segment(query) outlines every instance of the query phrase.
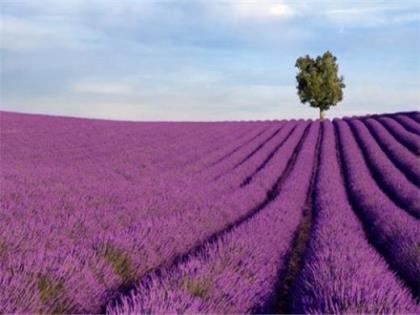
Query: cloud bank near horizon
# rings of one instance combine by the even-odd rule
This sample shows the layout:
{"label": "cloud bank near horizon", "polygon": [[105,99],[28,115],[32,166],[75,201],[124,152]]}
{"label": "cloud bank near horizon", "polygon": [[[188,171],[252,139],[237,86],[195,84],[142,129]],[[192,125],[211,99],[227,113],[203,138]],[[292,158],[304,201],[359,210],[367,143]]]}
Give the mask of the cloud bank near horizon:
{"label": "cloud bank near horizon", "polygon": [[5,0],[0,4],[0,109],[13,111],[115,119],[144,120],[227,120],[317,117],[316,110],[300,103],[296,95],[294,65],[296,58],[304,54],[317,55],[329,49],[336,55],[347,86],[344,92],[344,101],[328,113],[329,117],[358,114],[402,111],[420,109],[420,4],[416,1],[273,1],[269,0],[251,1],[115,1],[47,0],[42,2]]}

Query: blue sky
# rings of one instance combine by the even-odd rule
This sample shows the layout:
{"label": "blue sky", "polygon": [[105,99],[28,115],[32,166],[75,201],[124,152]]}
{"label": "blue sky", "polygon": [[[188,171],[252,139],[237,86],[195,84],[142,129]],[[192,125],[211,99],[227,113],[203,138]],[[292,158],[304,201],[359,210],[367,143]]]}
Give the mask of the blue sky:
{"label": "blue sky", "polygon": [[299,56],[307,54],[314,56],[330,50],[336,55],[347,86],[344,92],[344,101],[327,113],[328,117],[420,109],[420,1],[293,1],[249,0],[184,1],[146,0],[142,1],[16,0],[0,0],[0,108],[4,110],[35,113],[130,120],[235,120],[293,118],[317,118],[318,111],[300,103],[295,88],[295,61]]}

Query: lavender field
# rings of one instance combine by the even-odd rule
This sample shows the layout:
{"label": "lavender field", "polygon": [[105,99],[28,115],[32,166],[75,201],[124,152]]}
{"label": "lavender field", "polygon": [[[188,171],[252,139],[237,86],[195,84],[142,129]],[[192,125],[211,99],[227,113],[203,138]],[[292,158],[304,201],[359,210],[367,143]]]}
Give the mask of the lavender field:
{"label": "lavender field", "polygon": [[295,120],[200,123],[169,123],[125,122],[68,118],[0,112],[0,313],[311,313],[419,313],[420,251],[420,166],[420,112],[409,112],[319,121]]}

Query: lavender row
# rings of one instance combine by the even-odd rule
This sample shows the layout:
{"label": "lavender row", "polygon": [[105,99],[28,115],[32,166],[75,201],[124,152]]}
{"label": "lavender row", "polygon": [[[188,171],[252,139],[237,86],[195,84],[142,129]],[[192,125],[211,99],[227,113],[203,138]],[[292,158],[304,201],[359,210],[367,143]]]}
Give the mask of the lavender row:
{"label": "lavender row", "polygon": [[[158,165],[161,170],[172,169],[178,170],[179,165],[189,166],[191,163],[195,163],[201,159],[206,158],[209,153],[221,149],[229,143],[236,142],[238,137],[245,136],[248,129],[243,130],[244,126],[238,126],[226,124],[222,124],[219,126],[209,126],[203,130],[195,130],[191,133],[182,137],[181,141],[173,141],[167,144],[157,142],[156,145],[157,149],[166,149],[166,153],[174,155],[169,159],[165,158],[157,160],[150,159],[156,165]],[[235,129],[239,127],[239,133]],[[168,164],[168,168],[164,167]]]}
{"label": "lavender row", "polygon": [[271,141],[276,138],[276,137],[283,128],[283,124],[273,126],[269,129],[247,145],[243,147],[223,162],[216,165],[205,170],[204,174],[201,175],[205,181],[210,181],[221,178],[225,174],[233,170],[235,166],[244,161],[247,157],[260,151]]}
{"label": "lavender row", "polygon": [[[165,260],[186,251],[199,240],[211,237],[214,230],[223,228],[234,222],[235,218],[242,217],[246,218],[249,214],[253,214],[264,201],[268,192],[276,182],[278,174],[283,172],[286,168],[290,159],[290,155],[282,154],[280,149],[273,159],[256,177],[252,184],[238,190],[232,195],[221,199],[211,206],[211,213],[205,208],[192,209],[187,213],[178,213],[171,216],[166,216],[154,221],[149,221],[150,224],[134,227],[112,237],[112,242],[130,253],[140,253],[143,260],[132,264],[142,267],[137,271],[141,274]],[[302,138],[302,133],[308,124],[302,123],[297,129],[296,140],[291,137],[289,141],[282,148],[285,154],[286,149],[291,153],[297,144],[297,140]],[[152,247],[153,243],[159,244],[171,244],[164,248],[165,252],[158,248]],[[176,239],[176,235],[183,235],[182,243],[169,243]],[[138,237],[147,244],[147,248],[137,242]],[[144,230],[148,230],[149,234],[142,236]],[[162,235],[161,230],[165,230],[167,234]],[[153,254],[159,250],[159,257]],[[145,257],[149,258],[150,262],[144,260]],[[152,242],[158,238],[158,242]],[[222,210],[219,214],[217,209]]]}
{"label": "lavender row", "polygon": [[415,313],[418,307],[411,297],[409,292],[395,276],[382,258],[369,244],[364,234],[363,228],[355,214],[348,200],[336,151],[336,143],[333,124],[326,120],[322,125],[322,140],[320,150],[320,157],[314,193],[314,221],[309,243],[304,259],[305,263],[298,279],[295,284],[292,297],[293,313],[318,314],[368,313],[372,314],[409,313]]}
{"label": "lavender row", "polygon": [[[218,194],[218,198],[232,198],[228,196],[236,190],[242,188],[244,183],[249,184],[255,176],[260,179],[260,185],[268,191],[273,184],[274,177],[263,177],[260,175],[266,173],[261,171],[266,167],[273,164],[273,160],[276,160],[278,156],[283,155],[287,158],[291,156],[295,148],[299,142],[308,124],[309,123],[303,122],[297,124],[293,122],[286,123],[273,139],[267,143],[257,152],[238,167],[231,170],[227,169],[223,177],[221,177],[214,181],[207,183],[206,188],[214,195]],[[215,168],[207,171],[206,177],[213,178],[219,174],[220,168]],[[231,162],[225,162],[231,165]],[[219,167],[225,167],[223,164]]]}
{"label": "lavender row", "polygon": [[[225,154],[226,150],[236,146],[242,141],[247,142],[250,134],[252,135],[255,131],[260,132],[261,126],[263,131],[270,126],[269,124],[259,123],[247,123],[248,128],[241,128],[240,133],[224,131],[221,135],[219,134],[215,134],[215,137],[206,141],[206,145],[198,144],[200,145],[189,145],[193,152],[199,152],[199,158],[195,162],[192,160],[186,160],[185,165],[189,168],[194,167],[195,169],[200,168],[206,167],[213,159],[218,159],[221,155]],[[207,148],[202,155],[199,151],[202,147]],[[178,156],[182,157],[184,154],[183,150],[178,153]],[[229,141],[222,141],[226,137]]]}
{"label": "lavender row", "polygon": [[[149,169],[156,174],[156,165],[160,168],[169,160],[173,166],[176,159],[166,159],[168,152],[177,153],[174,149],[178,146],[182,149],[183,155],[188,156],[189,151],[194,152],[198,150],[185,150],[185,148],[204,147],[211,147],[216,141],[210,141],[212,136],[219,136],[218,140],[223,143],[221,135],[230,135],[230,131],[245,127],[226,124],[206,124],[193,126],[171,123],[144,124],[122,123],[117,124],[109,122],[99,124],[95,121],[75,120],[60,118],[42,117],[40,121],[11,114],[2,113],[2,118],[5,127],[10,126],[14,132],[8,134],[6,129],[6,136],[2,139],[3,149],[2,158],[6,161],[10,160],[20,166],[27,166],[36,167],[47,164],[48,167],[60,167],[67,166],[71,163],[79,165],[100,163],[103,167],[117,168],[118,172],[128,173],[129,169],[121,169],[121,165],[109,165],[114,159],[123,157],[133,169],[137,164],[142,177]],[[14,126],[15,120],[21,124]],[[44,156],[47,148],[49,156]],[[203,147],[202,143],[211,144]],[[180,154],[174,154],[175,158]],[[63,133],[67,133],[64,138]]]}
{"label": "lavender row", "polygon": [[420,219],[420,200],[419,198],[420,192],[419,188],[409,181],[394,165],[386,156],[370,133],[366,126],[360,121],[356,119],[353,119],[348,121],[364,154],[367,163],[373,175],[377,180],[378,186],[387,193],[389,197],[415,217]]}
{"label": "lavender row", "polygon": [[420,113],[419,111],[415,111],[415,112],[404,113],[415,120],[419,123],[420,123]]}
{"label": "lavender row", "polygon": [[[275,174],[268,174],[269,171],[276,167],[279,170],[285,170],[293,155],[306,132],[308,132],[310,123],[302,121],[298,123],[291,123],[285,126],[275,139],[263,152],[259,152],[246,163],[242,164],[232,172],[225,175],[221,181],[229,182],[234,187],[238,187],[242,189],[248,185],[258,185],[269,191],[274,184]],[[270,177],[270,180],[265,180]]]}
{"label": "lavender row", "polygon": [[[243,141],[247,143],[249,139],[248,134],[254,135],[255,131],[260,132],[261,125],[263,131],[273,126],[270,124],[252,123],[250,128],[248,128],[243,132],[237,135],[237,134],[229,132],[225,132],[225,135],[217,135],[218,138],[210,141],[210,146],[207,142],[205,145],[201,144],[197,145],[193,144],[186,149],[182,147],[180,152],[169,152],[167,153],[173,155],[183,160],[182,164],[173,164],[173,158],[169,159],[167,158],[162,161],[167,164],[169,160],[172,161],[168,164],[173,166],[165,173],[165,179],[176,177],[184,179],[190,182],[196,173],[208,168],[208,165],[212,163],[212,161],[217,160],[222,156],[225,155],[226,150],[230,150],[232,148],[237,146],[238,142]],[[188,158],[188,151],[192,151],[197,157],[195,160]],[[229,140],[227,141],[223,141],[226,136]],[[217,163],[223,162],[223,159]],[[213,146],[218,143],[217,147]]]}
{"label": "lavender row", "polygon": [[[277,153],[291,155],[293,151],[290,146],[286,146],[290,150],[285,152],[283,145],[286,143],[294,143],[296,146],[300,139],[307,125],[302,123],[298,128],[296,123],[286,123],[276,136],[268,142],[254,154],[243,163],[242,163],[229,172],[222,173],[222,177],[218,178],[215,184],[219,185],[223,182],[230,182],[230,188],[239,188],[242,184],[250,182],[252,177],[263,169]],[[289,137],[293,138],[289,141],[288,141]]]}
{"label": "lavender row", "polygon": [[[87,280],[79,281],[79,287],[86,288],[84,292],[89,292],[90,299],[75,294],[81,291],[67,293],[67,299],[72,301],[71,305],[78,311],[91,312],[97,311],[103,300],[107,298],[108,290],[117,287],[126,281],[144,273],[174,256],[189,250],[197,241],[207,238],[216,230],[222,228],[254,208],[263,200],[267,193],[266,187],[276,180],[276,173],[280,172],[287,166],[290,156],[276,155],[272,166],[268,167],[257,181],[258,185],[249,185],[246,189],[242,189],[234,195],[220,200],[208,195],[209,206],[193,207],[187,212],[177,212],[172,215],[165,215],[131,224],[125,229],[109,229],[110,225],[120,226],[126,224],[119,217],[120,211],[114,211],[112,205],[100,207],[100,215],[85,213],[80,221],[82,230],[78,232],[83,238],[70,239],[59,237],[73,231],[66,231],[65,223],[77,221],[77,212],[72,212],[70,217],[64,217],[54,213],[45,212],[43,216],[48,219],[49,223],[44,220],[41,225],[27,227],[28,235],[23,239],[38,242],[42,239],[35,233],[39,230],[43,234],[47,228],[51,237],[60,249],[59,256],[74,257],[74,252],[89,258],[77,259],[71,258],[72,263],[68,267],[72,272],[62,274],[58,272],[53,274],[47,273],[52,282],[62,283],[66,287],[81,277]],[[119,279],[107,281],[108,285],[98,285],[97,273],[101,275],[100,279],[108,275],[94,264],[90,267],[86,263],[98,257],[104,257],[110,264]],[[58,263],[55,258],[51,260],[29,255],[24,261],[31,262],[29,266],[36,264],[32,269],[41,274]],[[136,214],[125,208],[124,213],[125,217]],[[13,234],[7,228],[4,232],[6,237]],[[182,240],[176,237],[183,234]],[[101,225],[107,228],[98,229]],[[71,227],[78,226],[73,223]],[[21,246],[23,252],[25,247]],[[274,164],[276,171],[273,171]]]}
{"label": "lavender row", "polygon": [[[163,236],[159,234],[151,236],[151,239],[158,237],[167,237],[170,239],[176,235],[184,235],[183,244],[172,244],[172,246],[179,246],[185,251],[187,247],[192,245],[194,240],[201,239],[209,236],[217,224],[220,228],[227,225],[238,217],[246,215],[253,212],[258,205],[264,202],[268,192],[275,183],[278,173],[282,173],[286,168],[289,162],[291,156],[303,134],[307,124],[302,122],[293,134],[266,167],[266,168],[258,173],[252,184],[248,185],[231,195],[226,195],[215,202],[214,197],[210,196],[211,206],[190,209],[189,212],[177,213],[171,216],[167,216],[158,219],[159,221],[150,223],[151,229],[158,233],[162,229],[169,231],[167,235]],[[236,174],[237,178],[242,178],[242,174]],[[137,235],[139,231],[134,230],[132,234]],[[130,239],[130,237],[122,236],[121,239]],[[218,209],[224,210],[220,213],[214,211]],[[177,250],[170,247],[165,250]],[[160,227],[166,223],[167,227]],[[209,212],[205,209],[214,209]],[[153,253],[152,247],[149,253]],[[234,178],[229,180],[235,180],[235,175]]]}
{"label": "lavender row", "polygon": [[335,123],[339,134],[341,154],[343,158],[343,167],[347,185],[351,199],[364,223],[371,239],[382,253],[386,256],[387,260],[405,281],[414,291],[419,290],[417,286],[420,275],[420,263],[415,254],[420,240],[418,232],[420,226],[419,222],[393,203],[377,186],[363,158],[363,155],[354,138],[347,122],[340,120],[336,120]]}
{"label": "lavender row", "polygon": [[404,145],[411,151],[418,156],[420,153],[420,143],[417,135],[410,132],[405,129],[395,120],[391,118],[387,117],[380,117],[378,120],[395,136],[397,140],[401,142]]}
{"label": "lavender row", "polygon": [[392,117],[396,120],[404,127],[409,131],[415,133],[415,134],[420,135],[420,124],[409,116],[400,114],[402,115],[393,115]]}
{"label": "lavender row", "polygon": [[272,203],[252,218],[215,242],[207,245],[201,252],[175,268],[166,272],[163,276],[159,274],[154,275],[149,278],[129,296],[122,299],[122,303],[114,307],[110,306],[107,311],[112,314],[143,313],[248,313],[263,306],[271,298],[277,279],[278,269],[284,265],[287,252],[302,215],[302,211],[308,190],[312,172],[319,127],[319,123],[313,123],[311,128],[289,176],[283,184],[279,194]]}
{"label": "lavender row", "polygon": [[237,143],[232,147],[225,147],[222,154],[219,154],[213,158],[209,158],[209,162],[208,162],[207,166],[211,167],[219,163],[228,158],[234,154],[239,150],[247,145],[256,139],[265,132],[269,129],[269,126],[265,125],[260,129],[256,129],[254,132],[250,132],[249,135],[245,141],[239,144]]}
{"label": "lavender row", "polygon": [[[51,156],[47,156],[42,166],[35,169],[29,168],[34,176],[26,178],[20,174],[20,179],[10,175],[16,170],[13,165],[9,168],[2,168],[2,176],[7,171],[1,197],[1,214],[5,227],[1,243],[2,256],[7,262],[8,270],[18,269],[15,273],[10,271],[1,275],[4,282],[18,278],[17,274],[22,272],[22,279],[21,288],[26,287],[26,282],[31,281],[35,284],[26,288],[30,293],[28,302],[36,299],[37,283],[42,283],[37,287],[44,285],[48,288],[55,283],[60,287],[64,286],[62,279],[68,277],[67,272],[73,271],[70,276],[76,279],[78,274],[88,275],[84,270],[93,263],[94,268],[93,277],[99,272],[101,280],[105,277],[101,272],[101,264],[95,262],[103,260],[91,250],[92,246],[85,241],[86,233],[95,235],[98,231],[98,227],[107,229],[112,222],[117,228],[130,219],[135,211],[128,211],[115,203],[121,198],[125,207],[130,207],[130,191],[126,191],[129,186],[122,185],[125,181],[119,183],[118,187],[123,186],[120,191],[109,194],[109,187],[95,187],[94,191],[88,186],[83,188],[83,182],[88,185],[102,179],[99,176],[103,169],[95,167],[88,175],[81,162],[71,166],[67,169],[52,169]],[[61,257],[67,257],[66,272],[62,276],[55,266],[62,266]],[[89,295],[90,291],[81,287],[79,292]],[[33,256],[32,248],[36,248],[40,256]],[[7,301],[12,302],[12,293],[1,295],[10,297]],[[16,256],[8,255],[18,249],[20,251]],[[99,292],[104,286],[95,282]],[[117,214],[116,219],[112,215],[106,216],[107,212]],[[133,196],[138,195],[138,186],[136,191],[132,191]],[[49,269],[58,271],[50,275]],[[113,273],[112,268],[108,266],[109,274]],[[43,182],[40,186],[37,174]],[[101,184],[109,184],[109,177],[106,182]],[[103,174],[109,176],[109,170]],[[84,257],[79,259],[79,252]],[[89,163],[85,166],[96,166]],[[101,194],[108,197],[102,199]],[[18,290],[13,291],[20,296]],[[85,309],[79,305],[78,309]],[[82,246],[73,246],[78,243]],[[23,169],[18,169],[21,174]],[[61,182],[65,179],[65,185]],[[121,164],[121,160],[116,164]],[[82,239],[78,239],[79,234]],[[76,258],[74,253],[78,253]],[[22,221],[23,216],[26,220]],[[46,233],[49,237],[45,238]]]}
{"label": "lavender row", "polygon": [[383,150],[387,153],[389,157],[393,162],[405,175],[410,181],[420,187],[420,172],[418,166],[418,158],[410,152],[399,142],[394,138],[384,126],[374,119],[368,119],[363,120],[377,141],[381,146]]}
{"label": "lavender row", "polygon": [[[107,187],[103,194],[106,196],[116,196],[117,199],[124,199],[125,205],[128,205],[127,201],[140,208],[144,200],[144,207],[148,207],[150,203],[154,203],[154,199],[149,200],[144,197],[148,189],[153,196],[154,191],[159,192],[166,188],[161,182],[148,178],[140,182],[143,178],[143,169],[135,167],[134,157],[126,157],[123,150],[119,156],[124,158],[115,160],[116,167],[110,165],[109,167],[114,171],[115,176],[109,176],[114,172],[104,169],[103,164],[101,169],[94,167],[91,169],[83,169],[84,175],[82,178],[79,173],[75,172],[75,167],[82,168],[84,163],[78,162],[74,168],[69,167],[69,175],[66,170],[60,169],[54,174],[51,174],[51,177],[55,177],[54,182],[46,183],[48,190],[55,186],[55,181],[61,184],[61,176],[67,176],[66,188],[83,195],[83,191],[90,191],[93,189],[88,186],[100,179],[102,187],[109,183],[118,183],[118,185]],[[30,170],[33,174],[34,183],[37,177],[43,178],[46,174],[50,173],[51,168],[51,157],[50,156],[44,161],[48,165],[48,169],[42,168],[38,171],[31,168]],[[51,191],[51,198],[55,198],[55,194],[61,197],[62,191]],[[80,187],[69,187],[73,177],[75,177],[74,184]],[[144,194],[139,201],[138,190],[142,190]],[[104,174],[102,178],[98,178],[98,171]],[[41,192],[46,198],[45,194],[50,195],[50,192]],[[167,154],[162,152],[161,156],[166,158]],[[83,187],[85,181],[87,187]],[[131,181],[135,185],[129,185]],[[104,197],[105,201],[110,198]],[[90,167],[90,163],[85,167]],[[90,174],[91,172],[92,176],[85,176]],[[115,190],[110,193],[110,189]],[[174,194],[178,193],[175,190]],[[142,182],[144,186],[141,186]]]}
{"label": "lavender row", "polygon": [[[282,144],[291,131],[295,127],[295,123],[288,123],[282,129],[268,144],[239,167],[226,173],[225,176],[217,181],[208,183],[203,187],[199,180],[197,185],[194,179],[190,185],[185,185],[185,188],[180,187],[176,192],[178,199],[180,195],[185,195],[185,205],[180,200],[177,204],[177,209],[192,208],[196,208],[200,207],[205,208],[213,207],[212,203],[217,199],[230,201],[229,200],[236,197],[230,196],[250,174],[254,174],[266,157],[272,152],[273,146]],[[282,146],[277,148],[279,156],[283,154],[286,162],[292,154],[294,149],[300,140],[307,125],[307,123],[302,122]],[[261,185],[268,191],[273,184],[274,177],[264,177],[259,175]],[[217,167],[207,171],[207,175],[212,179],[219,173],[219,168]],[[173,208],[161,204],[159,200],[155,200],[159,208]],[[230,160],[220,163],[220,167],[224,167],[224,164],[229,164]],[[192,204],[191,199],[192,192],[195,201]],[[169,215],[175,211],[165,212]],[[258,146],[258,143],[254,143],[253,146]],[[170,185],[173,181],[169,180],[168,182]],[[162,217],[163,213],[158,217]],[[261,173],[261,168],[258,172]],[[259,141],[266,141],[260,139]]]}
{"label": "lavender row", "polygon": [[[195,256],[197,249],[211,243],[252,222],[269,209],[267,205],[276,194],[273,189],[278,183],[280,174],[288,170],[307,135],[308,122],[191,123],[142,123],[110,122],[0,113],[1,170],[0,175],[0,313],[58,313],[62,312],[81,313],[101,312],[103,306],[113,299],[120,290],[143,278],[157,268],[176,263],[181,259]],[[418,175],[417,157],[396,140],[377,120],[371,121],[389,136],[383,142],[370,127],[367,118],[366,123],[382,148],[399,169],[411,180],[409,166],[412,162],[411,174]],[[411,226],[404,221],[395,221],[388,211],[383,212],[379,205],[374,214],[381,216],[388,213],[386,224],[395,224],[393,230],[385,229],[385,236],[381,236],[379,227],[369,233],[373,240],[383,237],[390,244],[394,232],[400,230],[396,237],[403,235]],[[260,137],[262,131],[285,125],[271,140],[260,146],[270,135]],[[404,278],[399,266],[403,258],[395,264],[390,254],[378,246],[392,267]],[[214,179],[227,164],[226,171],[217,182],[202,181],[201,173]],[[393,246],[394,257],[400,254],[398,248]],[[410,255],[408,250],[402,252],[402,258]],[[241,150],[251,143],[256,145],[246,150]],[[395,151],[386,150],[384,143]],[[361,213],[365,209],[354,207]]]}
{"label": "lavender row", "polygon": [[[107,149],[111,149],[117,146],[124,149],[135,148],[140,145],[144,150],[153,145],[157,145],[160,141],[164,144],[178,144],[179,140],[189,139],[188,134],[190,133],[197,136],[197,138],[204,137],[208,139],[214,135],[210,130],[218,131],[223,129],[230,130],[243,127],[226,124],[190,125],[171,123],[140,124],[128,123],[105,122],[79,119],[57,118],[40,116],[35,118],[2,112],[1,116],[4,123],[3,129],[7,136],[3,139],[7,145],[12,145],[15,141],[14,149],[23,150],[29,150],[30,154],[24,155],[33,159],[35,154],[43,157],[43,151],[47,146],[51,155],[66,153],[70,154],[73,158],[81,153],[86,154],[86,148],[90,149],[100,150],[104,153],[110,153]],[[13,131],[9,135],[5,129],[8,125]],[[20,128],[26,132],[18,132]],[[38,141],[30,141],[35,137]],[[63,158],[68,156],[63,154]]]}

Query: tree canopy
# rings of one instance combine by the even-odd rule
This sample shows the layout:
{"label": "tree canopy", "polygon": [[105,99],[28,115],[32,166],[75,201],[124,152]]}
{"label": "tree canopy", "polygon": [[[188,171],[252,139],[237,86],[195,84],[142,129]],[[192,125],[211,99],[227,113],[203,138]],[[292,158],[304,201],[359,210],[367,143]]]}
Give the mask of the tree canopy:
{"label": "tree canopy", "polygon": [[331,52],[327,51],[322,56],[318,56],[315,60],[308,55],[298,58],[295,65],[299,70],[297,77],[296,75],[298,95],[302,103],[309,103],[311,107],[319,108],[320,112],[320,118],[323,120],[324,112],[342,100],[343,96],[343,88],[345,88],[344,79],[343,77],[338,75],[338,68],[337,59]]}

